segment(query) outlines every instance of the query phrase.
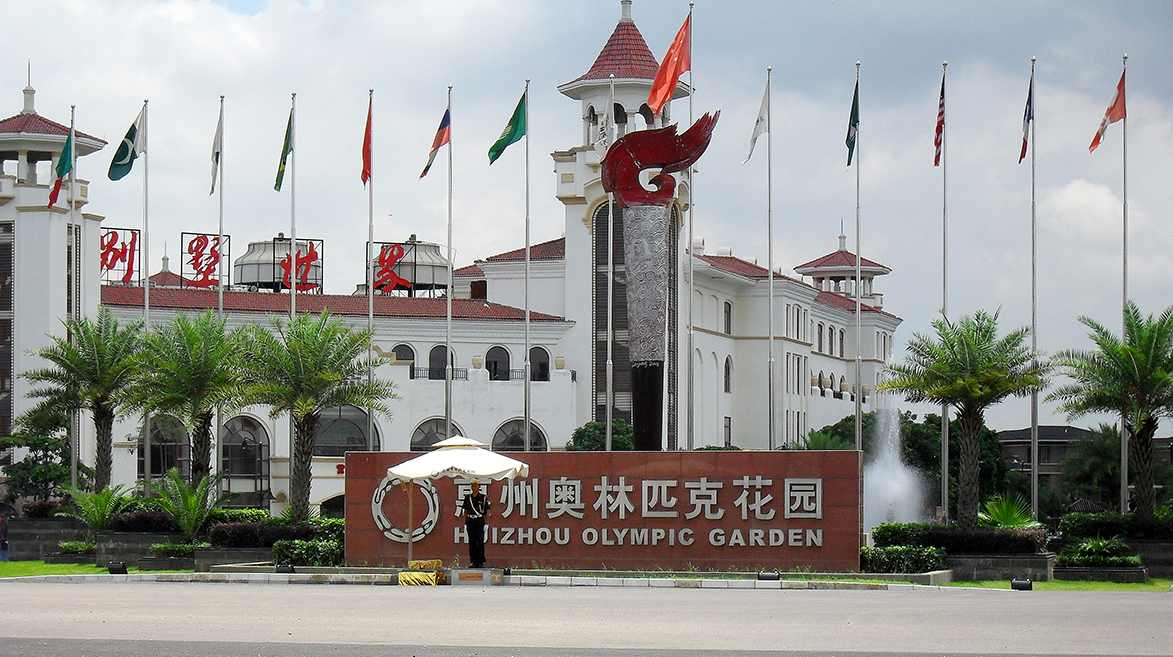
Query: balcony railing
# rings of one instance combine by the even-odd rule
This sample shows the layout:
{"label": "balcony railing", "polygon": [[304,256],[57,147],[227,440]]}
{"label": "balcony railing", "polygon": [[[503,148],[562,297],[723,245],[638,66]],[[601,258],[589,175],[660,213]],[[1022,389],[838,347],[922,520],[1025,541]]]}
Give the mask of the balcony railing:
{"label": "balcony railing", "polygon": [[[445,380],[445,368],[412,368],[412,378],[414,379]],[[452,373],[453,380],[468,380],[468,372],[467,368],[453,368]]]}

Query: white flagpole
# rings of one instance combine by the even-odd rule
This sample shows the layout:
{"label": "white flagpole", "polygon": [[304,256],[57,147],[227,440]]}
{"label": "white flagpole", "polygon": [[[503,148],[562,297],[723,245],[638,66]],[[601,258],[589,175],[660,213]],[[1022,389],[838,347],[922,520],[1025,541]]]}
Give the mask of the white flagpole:
{"label": "white flagpole", "polygon": [[525,270],[524,293],[525,330],[524,379],[523,385],[524,397],[524,432],[523,437],[524,451],[530,451],[531,423],[531,371],[530,348],[530,314],[529,295],[530,273],[530,192],[529,147],[530,143],[529,128],[529,90],[530,78],[526,78],[524,97],[525,179]]}
{"label": "white flagpole", "polygon": [[[1122,239],[1122,340],[1126,340],[1126,321],[1128,298],[1128,214],[1127,191],[1127,117],[1126,112],[1122,122],[1122,166],[1123,174]],[[1120,513],[1128,513],[1128,494],[1128,450],[1129,432],[1122,417],[1121,426],[1121,446],[1120,469],[1121,473],[1120,494]],[[1123,69],[1126,74],[1128,54],[1123,54]]]}
{"label": "white flagpole", "polygon": [[[71,284],[75,290],[73,303],[68,309],[67,315],[76,319],[82,314],[78,311],[83,305],[78,302],[81,288],[77,281],[81,271],[79,252],[80,246],[84,240],[79,237],[80,226],[76,224],[74,194],[76,175],[76,159],[74,155],[77,149],[75,125],[75,105],[71,105],[71,122],[68,142],[70,146],[70,178],[68,227],[67,236],[72,247],[73,259],[69,264],[74,279]],[[76,488],[78,484],[78,472],[80,441],[80,411],[74,411],[71,415],[70,435],[71,439],[71,486]]]}
{"label": "white flagpole", "polygon": [[224,203],[223,188],[224,184],[223,173],[223,138],[222,134],[224,103],[225,96],[220,94],[220,118],[218,127],[221,131],[219,143],[220,149],[217,164],[220,182],[218,198],[218,248],[219,254],[217,266],[218,314],[219,319],[223,320],[224,257]]}
{"label": "white flagpole", "polygon": [[448,103],[446,111],[449,117],[448,170],[447,211],[448,273],[448,287],[446,291],[446,324],[445,375],[445,439],[452,437],[451,425],[452,421],[452,387],[453,373],[452,336],[453,294],[453,240],[452,213],[453,163],[452,148],[451,107],[452,85],[448,85]]}
{"label": "white flagpole", "polygon": [[[296,313],[297,278],[298,270],[298,258],[299,252],[297,242],[295,211],[296,167],[296,150],[295,146],[296,134],[296,121],[295,114],[296,92],[291,93],[290,146],[290,188],[291,192],[290,217],[291,234],[290,261],[290,320],[295,319]],[[292,447],[291,445],[290,459],[290,465],[292,468]]]}
{"label": "white flagpole", "polygon": [[[688,260],[689,297],[688,302],[688,341],[687,374],[688,378],[687,393],[687,447],[690,451],[694,449],[694,404],[695,400],[694,381],[694,310],[693,306],[694,288],[694,223],[695,191],[691,164],[687,169],[689,196],[688,241],[686,249]],[[695,91],[693,84],[692,45],[693,25],[691,21],[693,12],[694,2],[689,2],[689,126],[693,120],[693,98]]]}
{"label": "white flagpole", "polygon": [[[150,284],[149,213],[149,192],[148,175],[149,171],[148,116],[148,100],[145,99],[142,111],[142,122],[139,128],[141,135],[136,133],[135,141],[143,143],[145,147],[143,153],[143,246],[144,260],[147,264],[145,268],[144,301],[143,319],[144,323],[144,330],[150,330]],[[148,411],[144,416],[144,491],[149,497],[150,489],[147,483],[151,478],[151,415]]]}
{"label": "white flagpole", "polygon": [[[860,125],[861,121],[857,121],[856,128],[856,242],[855,273],[855,330],[856,338],[855,361],[855,383],[854,408],[855,414],[854,423],[855,445],[856,451],[862,451],[862,376],[861,372],[862,362],[861,352],[862,346],[861,311],[862,282],[861,275],[861,213],[860,190],[862,155],[860,135]],[[857,61],[856,65],[857,71],[856,89],[859,84],[861,62]]]}
{"label": "white flagpole", "polygon": [[[1036,160],[1035,139],[1037,124],[1034,119],[1035,107],[1033,82],[1034,78],[1036,58],[1031,57],[1030,105],[1031,111],[1031,228],[1031,344],[1032,354],[1037,355],[1037,245],[1036,220]],[[1033,391],[1031,397],[1031,478],[1032,516],[1036,521],[1039,517],[1038,438],[1038,391]]]}
{"label": "white flagpole", "polygon": [[[371,122],[371,139],[370,168],[367,182],[368,200],[368,217],[367,270],[368,332],[369,336],[367,354],[369,363],[373,357],[373,314],[374,278],[374,237],[373,212],[373,88],[369,88],[369,118]],[[368,407],[367,412],[367,451],[374,451],[373,411]],[[368,368],[368,384],[373,386],[373,368]]]}
{"label": "white flagpole", "polygon": [[[947,319],[948,307],[948,279],[947,184],[947,138],[948,126],[946,105],[943,109],[942,142],[942,299],[942,315]],[[943,518],[947,523],[949,516],[949,406],[942,403],[941,422],[941,502]],[[947,70],[947,61],[942,64],[943,69],[942,88],[945,88],[945,74]]]}
{"label": "white flagpole", "polygon": [[774,341],[774,280],[772,202],[772,160],[771,91],[772,66],[767,66],[766,105],[767,163],[767,223],[768,245],[767,252],[769,301],[768,306],[768,446],[771,451],[776,448],[775,376]]}
{"label": "white flagpole", "polygon": [[[608,262],[607,313],[607,347],[606,370],[606,408],[605,451],[613,451],[613,417],[614,395],[613,356],[613,343],[614,337],[613,318],[614,248],[614,204],[613,193],[608,191],[608,211],[607,244]],[[609,78],[610,87],[609,104],[604,113],[607,146],[610,146],[611,125],[613,121],[614,95],[614,73]]]}

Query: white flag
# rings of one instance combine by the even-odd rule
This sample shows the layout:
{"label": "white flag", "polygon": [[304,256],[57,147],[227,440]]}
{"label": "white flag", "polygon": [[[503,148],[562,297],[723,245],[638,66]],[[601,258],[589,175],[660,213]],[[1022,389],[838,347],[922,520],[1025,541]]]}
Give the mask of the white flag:
{"label": "white flag", "polygon": [[604,112],[599,116],[598,129],[598,134],[594,143],[594,147],[600,159],[604,158],[612,142],[611,134],[613,122],[613,101]]}
{"label": "white flag", "polygon": [[223,105],[221,105],[219,118],[212,148],[212,153],[211,160],[212,164],[211,175],[211,186],[210,195],[215,192],[218,173],[219,172],[222,147],[223,113]]}
{"label": "white flag", "polygon": [[757,139],[764,133],[769,131],[769,86],[767,85],[762,101],[752,134],[749,153],[743,163],[747,163],[751,157],[756,144]]}

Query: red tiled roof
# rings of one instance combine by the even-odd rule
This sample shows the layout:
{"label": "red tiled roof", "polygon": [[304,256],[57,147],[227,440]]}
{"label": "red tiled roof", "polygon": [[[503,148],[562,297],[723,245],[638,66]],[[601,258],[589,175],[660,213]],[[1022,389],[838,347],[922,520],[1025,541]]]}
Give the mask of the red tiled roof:
{"label": "red tiled roof", "polygon": [[[530,246],[530,260],[560,260],[565,258],[565,238],[558,238],[539,244]],[[486,261],[492,262],[515,261],[524,261],[526,251],[522,248],[488,257]]]}
{"label": "red tiled roof", "polygon": [[575,80],[606,80],[612,73],[617,78],[633,78],[654,79],[659,67],[659,63],[651,52],[634,22],[628,21],[620,21],[588,72]]}
{"label": "red tiled roof", "polygon": [[[446,300],[442,298],[413,298],[394,296],[375,296],[374,301],[374,314],[381,317],[435,319],[443,319],[446,315]],[[151,308],[190,310],[199,311],[217,308],[217,294],[215,290],[188,288],[154,288],[151,294]],[[287,314],[289,307],[288,294],[224,291],[224,307],[227,312]],[[298,294],[297,308],[301,312],[320,313],[324,308],[335,314],[365,316],[367,312],[367,296]],[[463,320],[524,321],[524,309],[473,299],[453,299],[453,318]],[[143,304],[143,288],[137,287],[102,286],[102,305],[122,307],[141,308]],[[531,321],[564,322],[563,318],[530,310]]]}
{"label": "red tiled roof", "polygon": [[150,277],[150,281],[157,287],[177,287],[181,286],[183,281],[180,275],[169,271],[162,271]]}
{"label": "red tiled roof", "polygon": [[[484,277],[484,272],[476,263],[454,270],[453,275],[457,276],[480,277]],[[475,262],[483,262],[479,260]]]}
{"label": "red tiled roof", "polygon": [[[856,255],[848,251],[845,250],[841,251],[836,251],[801,265],[794,267],[796,271],[809,268],[834,267],[854,267]],[[879,268],[891,271],[888,267],[862,257],[860,259],[861,267]]]}
{"label": "red tiled roof", "polygon": [[[854,312],[856,301],[843,295],[824,291],[819,293],[814,300],[814,303],[818,303]],[[896,316],[869,305],[861,303],[861,312],[874,312],[892,317]]]}
{"label": "red tiled roof", "polygon": [[[0,133],[25,133],[63,136],[69,134],[69,127],[62,125],[36,114],[19,114],[0,121]],[[76,136],[100,142],[105,145],[105,141],[78,131]]]}
{"label": "red tiled roof", "polygon": [[[733,256],[724,256],[697,254],[697,258],[721,270],[752,279],[766,279],[768,275],[768,270],[753,263]],[[779,271],[775,271],[775,279],[780,278],[800,282],[792,277],[783,275]]]}

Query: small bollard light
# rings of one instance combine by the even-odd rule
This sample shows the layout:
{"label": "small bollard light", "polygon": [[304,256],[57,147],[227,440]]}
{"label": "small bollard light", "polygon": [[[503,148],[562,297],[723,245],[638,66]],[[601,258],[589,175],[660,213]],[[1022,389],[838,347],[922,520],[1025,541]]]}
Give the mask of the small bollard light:
{"label": "small bollard light", "polygon": [[290,574],[295,573],[294,567],[289,564],[281,564],[276,566],[275,572],[278,573]]}
{"label": "small bollard light", "polygon": [[759,571],[757,574],[757,580],[780,580],[780,573],[777,569],[772,571]]}
{"label": "small bollard light", "polygon": [[1012,579],[1011,584],[1012,590],[1021,590],[1028,591],[1033,590],[1032,580],[1028,579]]}
{"label": "small bollard light", "polygon": [[108,562],[108,573],[113,575],[118,574],[125,575],[129,573],[124,562],[118,561],[120,562]]}
{"label": "small bollard light", "polygon": [[511,567],[507,567],[503,569],[503,575],[511,575]]}

